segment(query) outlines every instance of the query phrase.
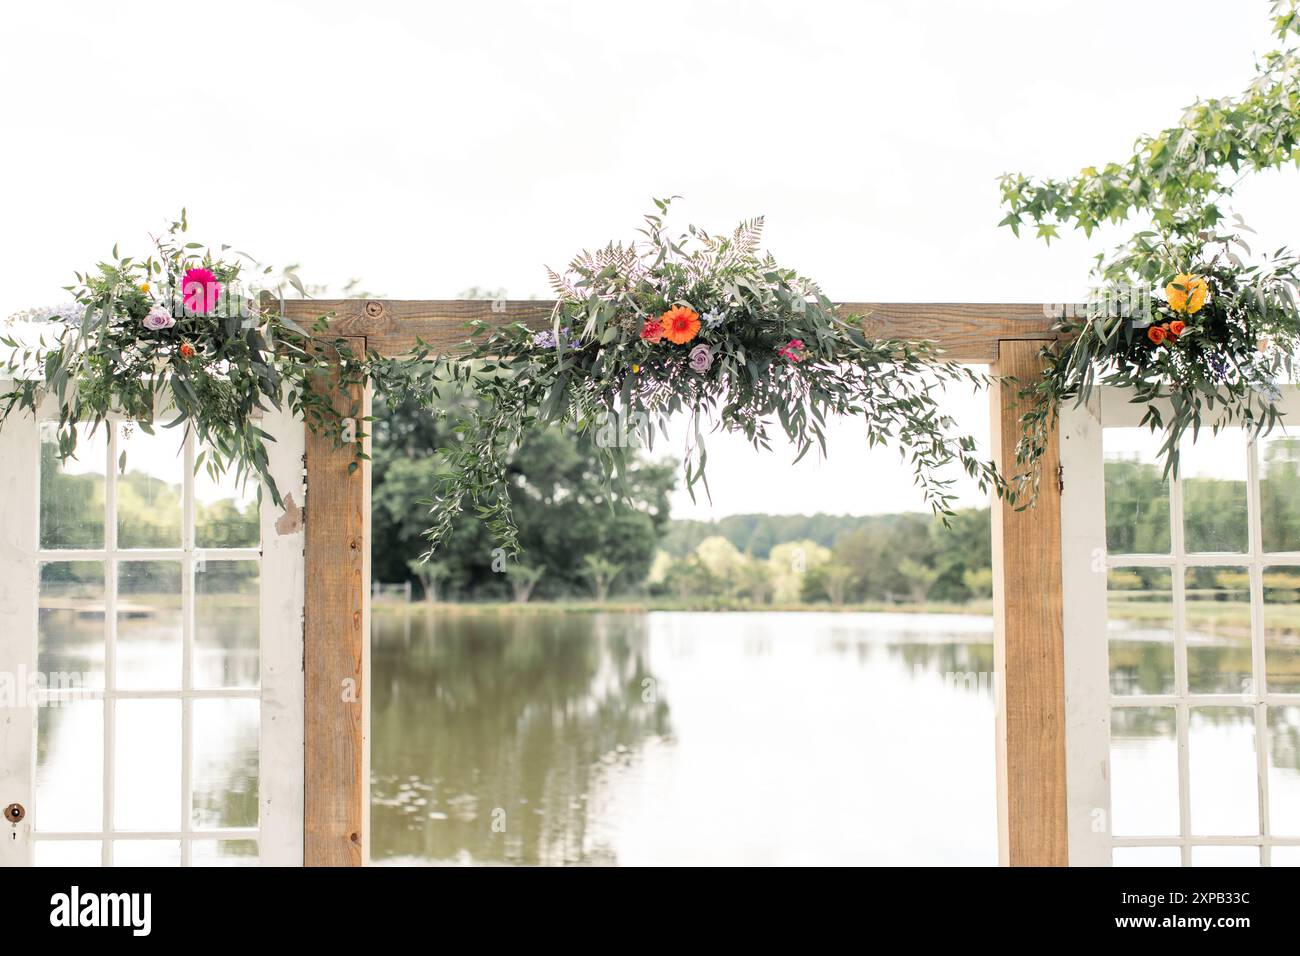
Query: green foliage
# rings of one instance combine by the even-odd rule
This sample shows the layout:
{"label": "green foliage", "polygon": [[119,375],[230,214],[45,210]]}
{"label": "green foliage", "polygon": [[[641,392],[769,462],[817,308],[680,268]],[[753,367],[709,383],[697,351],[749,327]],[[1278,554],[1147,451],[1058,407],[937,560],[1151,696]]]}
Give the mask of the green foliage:
{"label": "green foliage", "polygon": [[[859,317],[842,318],[816,284],[759,253],[761,219],[742,224],[732,235],[718,238],[693,227],[675,238],[664,231],[667,201],[657,201],[659,214],[646,216],[639,243],[613,245],[575,258],[564,275],[551,273],[558,300],[549,332],[534,332],[517,323],[494,331],[486,322],[473,323],[467,351],[471,361],[447,360],[448,374],[482,401],[457,427],[455,438],[443,451],[448,470],[441,475],[430,536],[430,554],[443,550],[468,505],[510,552],[520,547],[509,469],[509,455],[527,436],[549,425],[572,426],[593,442],[611,496],[618,494],[637,449],[651,444],[670,415],[688,415],[692,440],[683,465],[687,487],[706,486],[704,430],[711,417],[717,429],[742,434],[757,448],[770,448],[771,429],[777,424],[802,455],[823,444],[826,417],[846,414],[866,421],[868,443],[897,442],[904,447],[926,500],[938,513],[951,513],[952,481],[939,473],[955,462],[987,487],[1001,488],[995,466],[976,457],[973,439],[948,435],[954,422],[939,410],[937,382],[984,380],[956,363],[938,361],[929,345],[867,339]],[[677,336],[659,327],[667,312],[681,306],[700,324]]]}
{"label": "green foliage", "polygon": [[11,353],[0,373],[13,382],[0,396],[0,424],[17,410],[34,413],[44,393],[53,393],[59,406],[58,453],[65,460],[75,454],[79,422],[90,422],[92,431],[104,425],[110,414],[121,414],[151,435],[157,425],[194,431],[203,450],[196,465],[216,478],[230,470],[241,479],[253,476],[265,483],[277,505],[281,498],[269,468],[265,434],[256,424],[261,412],[287,404],[314,431],[333,438],[337,448],[345,445],[344,419],[356,422],[356,460],[365,459],[360,405],[340,409],[312,385],[319,376],[336,372],[344,391],[369,381],[415,391],[425,379],[424,352],[402,361],[353,353],[344,340],[328,338],[323,316],[311,333],[282,315],[271,297],[261,298],[243,275],[247,266],[268,293],[288,285],[305,294],[306,290],[292,269],[272,278],[273,270],[223,246],[218,254],[184,238],[188,225],[184,211],[144,259],[118,255],[118,250],[67,288],[75,302],[64,309],[32,311],[25,318],[49,324],[35,344],[0,335]]}
{"label": "green foliage", "polygon": [[[508,458],[508,475],[513,491],[524,565],[544,572],[536,585],[538,597],[557,598],[591,593],[591,581],[584,571],[584,557],[592,556],[618,564],[623,569],[613,583],[616,590],[638,586],[647,575],[669,515],[669,496],[674,486],[676,466],[670,461],[653,462],[641,456],[631,461],[624,482],[624,494],[611,498],[596,466],[590,438],[581,436],[573,429],[549,429],[528,434]],[[455,421],[477,400],[442,383],[438,386],[440,398],[431,410],[415,400],[397,401],[382,396],[375,402],[373,435],[372,552],[373,574],[377,580],[400,581],[411,575],[409,563],[425,552],[426,509],[414,505],[437,480],[445,465],[435,451],[454,439]],[[466,511],[457,518],[455,531],[435,560],[447,566],[438,591],[442,597],[484,599],[518,596],[511,567],[474,513]]]}
{"label": "green foliage", "polygon": [[[1167,473],[1176,472],[1181,438],[1202,428],[1240,424],[1259,434],[1273,428],[1279,419],[1275,381],[1292,370],[1292,356],[1300,340],[1298,258],[1284,248],[1248,264],[1252,252],[1243,235],[1251,230],[1227,206],[1237,185],[1246,174],[1300,162],[1300,53],[1292,46],[1263,56],[1255,79],[1241,95],[1198,102],[1186,110],[1178,125],[1138,140],[1130,157],[1059,179],[1007,174],[1001,183],[1006,225],[1018,235],[1026,223],[1049,243],[1067,223],[1089,235],[1100,225],[1140,218],[1143,226],[1111,255],[1098,255],[1093,302],[1083,315],[1063,315],[1058,325],[1063,342],[1045,350],[1048,368],[1043,380],[1025,388],[1034,399],[1016,455],[1034,484],[1048,434],[1064,400],[1086,401],[1096,384],[1131,388],[1147,412],[1143,423],[1166,434],[1162,453]],[[1165,286],[1171,295],[1182,290],[1183,273],[1204,277],[1210,289],[1203,309],[1177,310],[1166,301],[1145,302],[1148,290]],[[1297,32],[1297,0],[1281,0],[1273,5],[1273,32],[1284,42]],[[1188,329],[1171,342],[1152,343],[1147,329],[1174,321],[1185,321]],[[1142,300],[1135,314],[1116,304]]]}

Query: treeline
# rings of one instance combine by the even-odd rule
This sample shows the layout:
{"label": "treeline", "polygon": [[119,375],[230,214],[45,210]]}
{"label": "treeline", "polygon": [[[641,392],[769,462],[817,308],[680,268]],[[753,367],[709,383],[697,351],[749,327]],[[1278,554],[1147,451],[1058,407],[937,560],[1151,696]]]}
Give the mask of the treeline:
{"label": "treeline", "polygon": [[913,513],[864,516],[748,514],[711,521],[672,521],[646,585],[650,594],[686,598],[710,595],[759,603],[824,602],[835,604],[869,602],[964,602],[992,595],[990,520],[988,508],[960,511],[945,529],[939,518]]}

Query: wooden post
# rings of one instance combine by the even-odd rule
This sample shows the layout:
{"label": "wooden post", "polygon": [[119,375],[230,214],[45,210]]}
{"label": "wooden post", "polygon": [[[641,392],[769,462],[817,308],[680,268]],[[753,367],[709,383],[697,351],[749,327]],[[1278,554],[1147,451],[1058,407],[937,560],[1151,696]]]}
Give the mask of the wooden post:
{"label": "wooden post", "polygon": [[[1064,695],[1064,659],[1060,494],[1058,480],[1059,448],[1057,434],[1052,434],[1042,464],[1042,479],[1037,504],[1021,512],[995,501],[992,514],[995,638],[994,648],[999,849],[1000,864],[1020,866],[1064,866],[1068,863]],[[991,435],[995,461],[1007,476],[1015,472],[1015,448],[1021,432],[1018,420],[1029,405],[1018,394],[1023,385],[1004,383],[993,386]],[[1000,340],[994,374],[1031,382],[1041,373],[1041,340]]]}
{"label": "wooden post", "polygon": [[[304,616],[305,752],[304,864],[308,866],[360,866],[368,855],[369,695],[370,469],[368,460],[349,473],[349,464],[356,460],[352,446],[336,448],[331,439],[306,431],[305,611]],[[370,390],[339,391],[336,377],[319,385],[331,394],[336,408],[347,414],[359,403],[358,431],[368,424],[359,419],[370,415]],[[345,339],[358,355],[365,351],[365,338]]]}

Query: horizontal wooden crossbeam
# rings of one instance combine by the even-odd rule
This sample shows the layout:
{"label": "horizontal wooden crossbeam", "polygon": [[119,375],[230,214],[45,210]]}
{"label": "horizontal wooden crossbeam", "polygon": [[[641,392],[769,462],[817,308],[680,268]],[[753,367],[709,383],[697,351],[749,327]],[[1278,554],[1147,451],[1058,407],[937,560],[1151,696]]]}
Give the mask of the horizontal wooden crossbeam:
{"label": "horizontal wooden crossbeam", "polygon": [[[329,315],[332,334],[366,337],[367,347],[389,356],[411,352],[418,338],[436,350],[455,350],[467,340],[466,323],[479,319],[498,326],[518,322],[540,329],[547,325],[554,303],[548,300],[442,300],[312,299],[284,301],[285,315],[303,324],[323,315]],[[872,337],[932,341],[943,350],[946,359],[984,364],[998,360],[998,340],[1051,340],[1051,322],[1042,303],[865,303],[840,303],[841,315],[867,314],[866,330]]]}

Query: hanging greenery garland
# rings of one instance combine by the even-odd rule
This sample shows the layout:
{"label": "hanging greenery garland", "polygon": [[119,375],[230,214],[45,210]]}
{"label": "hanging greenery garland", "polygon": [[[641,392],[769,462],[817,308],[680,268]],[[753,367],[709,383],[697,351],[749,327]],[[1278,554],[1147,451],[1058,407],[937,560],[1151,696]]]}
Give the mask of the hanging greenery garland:
{"label": "hanging greenery garland", "polygon": [[776,428],[795,446],[797,461],[815,447],[824,452],[827,419],[845,415],[861,421],[867,444],[897,443],[903,449],[926,501],[940,514],[950,514],[954,500],[952,466],[960,467],[985,489],[1006,490],[992,462],[979,458],[974,439],[952,434],[955,422],[939,408],[943,385],[950,383],[984,384],[983,375],[942,358],[926,343],[871,339],[862,328],[863,316],[842,316],[816,284],[759,252],[762,219],[748,221],[727,236],[712,235],[692,226],[681,235],[669,235],[663,222],[670,200],[656,200],[657,213],[646,216],[640,240],[578,255],[563,274],[550,272],[556,303],[549,329],[475,324],[464,357],[446,363],[446,374],[484,399],[481,409],[456,426],[460,441],[444,452],[448,464],[433,502],[432,553],[447,539],[457,514],[471,506],[508,550],[515,548],[516,532],[511,515],[509,453],[530,430],[555,424],[593,433],[605,476],[616,489],[631,454],[651,446],[673,416],[684,415],[690,437],[683,468],[687,488],[706,487],[706,433],[712,430],[743,435],[756,449],[769,449]]}
{"label": "hanging greenery garland", "polygon": [[[328,332],[328,315],[304,330],[242,281],[245,269],[272,274],[243,255],[183,241],[188,225],[183,213],[144,260],[118,256],[77,278],[70,307],[28,313],[42,331],[36,345],[3,336],[11,353],[3,373],[12,382],[0,396],[0,421],[18,411],[34,413],[47,391],[57,399],[59,455],[75,455],[80,421],[98,428],[112,413],[129,417],[149,432],[158,424],[193,430],[204,450],[199,464],[215,474],[228,469],[264,480],[277,503],[281,497],[268,470],[267,435],[256,424],[261,410],[287,404],[313,429],[364,458],[359,408],[339,410],[312,384],[321,375],[337,373],[343,387],[371,383],[397,401],[413,399],[431,407],[445,385],[468,386],[481,399],[454,428],[459,440],[442,452],[447,466],[431,504],[430,552],[444,544],[456,517],[470,507],[508,551],[518,550],[511,505],[510,453],[530,430],[554,425],[592,433],[603,473],[616,495],[630,456],[652,446],[673,416],[684,416],[690,436],[683,467],[688,488],[706,487],[707,431],[740,433],[758,449],[768,449],[778,427],[801,458],[815,447],[825,454],[827,420],[842,415],[860,420],[867,445],[896,443],[912,467],[924,499],[941,515],[952,513],[956,467],[975,478],[982,488],[1005,492],[1004,481],[938,405],[944,384],[984,385],[984,375],[941,357],[926,343],[871,339],[862,328],[863,316],[842,316],[815,283],[759,253],[762,221],[753,219],[724,237],[695,228],[673,237],[664,230],[665,200],[647,217],[641,240],[578,256],[564,274],[551,273],[557,300],[549,329],[472,323],[464,349],[440,356],[421,343],[408,357],[358,355]],[[271,284],[304,288],[292,271]]]}

